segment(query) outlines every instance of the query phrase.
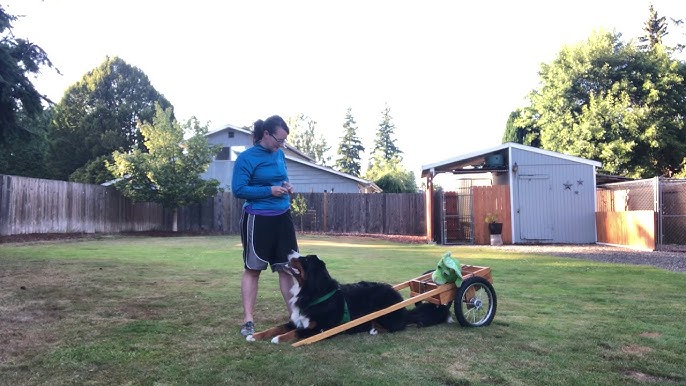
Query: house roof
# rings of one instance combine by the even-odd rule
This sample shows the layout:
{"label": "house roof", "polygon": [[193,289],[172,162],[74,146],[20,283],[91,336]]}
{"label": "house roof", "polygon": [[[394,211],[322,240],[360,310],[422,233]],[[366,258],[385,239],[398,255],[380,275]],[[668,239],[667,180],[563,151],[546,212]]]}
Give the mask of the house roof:
{"label": "house roof", "polygon": [[503,154],[507,152],[512,148],[528,151],[549,156],[589,165],[596,167],[600,167],[602,163],[595,161],[529,146],[511,142],[507,142],[498,146],[474,152],[461,155],[430,164],[422,165],[421,177],[425,177],[430,174],[443,173],[447,172],[452,173],[471,173],[478,172],[480,173],[490,171],[486,161],[488,156],[496,154]]}
{"label": "house roof", "polygon": [[[238,127],[230,124],[226,124],[221,128],[207,133],[206,136],[210,136],[228,130],[232,130],[237,131],[243,133],[252,137],[252,130],[246,127]],[[311,162],[315,162],[315,160],[299,150],[293,146],[286,142],[285,145],[285,153],[288,154],[289,152],[301,158],[307,159]]]}
{"label": "house roof", "polygon": [[[303,153],[299,150],[286,142],[285,144],[286,148],[284,152],[286,159],[317,169],[348,179],[353,180],[363,186],[376,192],[382,192],[381,188],[377,186],[374,182],[367,180],[342,172],[334,170],[334,169],[316,164],[314,159]],[[252,136],[252,131],[246,127],[239,127],[227,124],[221,128],[208,133],[207,136],[213,135],[226,130],[234,130]]]}
{"label": "house roof", "polygon": [[379,193],[383,190],[374,183],[374,182],[357,177],[343,172],[337,171],[331,168],[324,166],[318,165],[318,164],[287,155],[286,154],[286,159],[314,168],[349,179],[355,181],[361,185]]}

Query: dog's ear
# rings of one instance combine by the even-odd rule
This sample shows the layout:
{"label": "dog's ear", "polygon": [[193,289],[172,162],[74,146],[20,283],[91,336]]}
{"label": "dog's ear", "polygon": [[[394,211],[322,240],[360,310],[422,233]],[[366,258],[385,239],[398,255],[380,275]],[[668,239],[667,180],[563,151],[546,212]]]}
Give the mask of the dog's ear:
{"label": "dog's ear", "polygon": [[305,260],[309,262],[310,265],[317,268],[318,272],[321,271],[326,270],[326,265],[324,261],[320,259],[317,255],[306,255],[308,256],[304,256]]}
{"label": "dog's ear", "polygon": [[324,279],[324,281],[328,281],[332,279],[329,273],[325,262],[316,255],[309,255],[307,257],[310,262],[310,265],[314,268],[314,272],[316,272],[316,275]]}

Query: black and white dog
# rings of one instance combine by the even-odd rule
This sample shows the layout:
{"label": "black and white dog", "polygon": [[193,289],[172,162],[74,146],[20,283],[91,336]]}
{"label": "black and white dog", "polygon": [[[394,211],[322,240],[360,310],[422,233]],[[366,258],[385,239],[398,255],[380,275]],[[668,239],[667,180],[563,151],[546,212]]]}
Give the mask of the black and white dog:
{"label": "black and white dog", "polygon": [[[386,308],[404,300],[402,295],[387,283],[363,281],[351,284],[340,284],[330,276],[325,263],[315,255],[303,256],[294,251],[289,257],[289,271],[293,276],[295,281],[291,291],[293,296],[291,300],[292,310],[290,322],[246,337],[248,341],[271,339],[273,343],[291,341],[306,338],[358,318]],[[450,305],[436,305],[421,302],[409,311],[404,308],[383,315],[373,320],[347,330],[347,334],[366,331],[375,335],[380,329],[392,332],[403,330],[407,325],[430,326],[450,321]]]}

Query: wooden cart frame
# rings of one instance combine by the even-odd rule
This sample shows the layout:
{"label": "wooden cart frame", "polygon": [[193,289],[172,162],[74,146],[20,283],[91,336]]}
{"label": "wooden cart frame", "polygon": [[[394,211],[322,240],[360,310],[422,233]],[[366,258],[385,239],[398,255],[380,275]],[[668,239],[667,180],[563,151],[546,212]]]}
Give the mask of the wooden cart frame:
{"label": "wooden cart frame", "polygon": [[409,287],[410,293],[409,298],[383,309],[376,311],[292,344],[295,347],[314,343],[352,328],[407,306],[423,301],[427,301],[435,304],[446,305],[454,301],[455,313],[459,323],[463,326],[472,327],[486,326],[490,323],[495,315],[497,302],[495,292],[492,286],[492,278],[491,269],[487,267],[468,265],[461,265],[462,281],[459,287],[452,283],[437,285],[432,279],[432,270],[420,276],[398,284],[392,287],[398,292]]}

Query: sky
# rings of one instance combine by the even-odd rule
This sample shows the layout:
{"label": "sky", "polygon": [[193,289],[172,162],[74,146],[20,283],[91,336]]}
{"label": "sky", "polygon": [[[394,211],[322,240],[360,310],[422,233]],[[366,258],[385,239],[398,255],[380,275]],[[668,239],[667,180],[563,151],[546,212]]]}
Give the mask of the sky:
{"label": "sky", "polygon": [[[156,89],[173,104],[177,118],[183,121],[194,116],[214,130],[229,124],[248,127],[253,121],[277,114],[287,118],[303,114],[317,122],[316,131],[331,145],[332,165],[343,130],[346,111],[350,106],[368,157],[385,106],[390,107],[397,145],[403,153],[405,167],[419,177],[421,166],[500,145],[509,113],[528,104],[525,96],[538,86],[540,64],[552,62],[563,47],[584,42],[597,30],[621,32],[625,41],[640,36],[652,3],[660,16],[686,20],[686,0],[510,0],[478,1],[438,0],[434,1],[378,0],[315,1],[207,0],[182,1],[142,0],[0,0],[7,13],[24,16],[14,23],[14,36],[27,39],[44,49],[61,74],[46,68],[32,81],[37,90],[58,103],[67,88],[104,62],[106,56],[117,56],[143,71]],[[686,42],[685,28],[672,29],[669,37]]]}

